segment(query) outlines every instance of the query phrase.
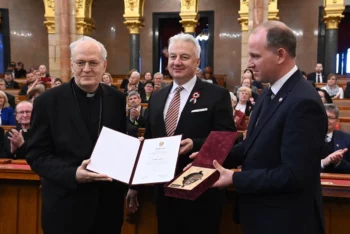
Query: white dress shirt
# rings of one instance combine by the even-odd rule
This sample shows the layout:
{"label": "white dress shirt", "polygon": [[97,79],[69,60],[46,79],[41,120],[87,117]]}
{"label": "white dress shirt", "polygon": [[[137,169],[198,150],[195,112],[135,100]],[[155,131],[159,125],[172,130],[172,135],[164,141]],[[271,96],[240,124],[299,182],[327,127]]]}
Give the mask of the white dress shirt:
{"label": "white dress shirt", "polygon": [[235,110],[238,110],[242,112],[243,113],[245,113],[246,109],[246,103],[245,105],[241,104],[238,102],[235,108]]}
{"label": "white dress shirt", "polygon": [[[183,109],[186,104],[191,93],[193,88],[195,85],[197,78],[196,74],[193,78],[186,83],[181,86],[184,88],[180,93],[180,103],[179,114],[178,116],[176,125],[177,125],[181,115]],[[165,121],[167,111],[168,111],[172,99],[173,99],[175,92],[174,93],[175,89],[179,86],[174,79],[172,88],[169,94],[166,102],[164,108],[163,113],[164,119]]]}
{"label": "white dress shirt", "polygon": [[277,81],[271,86],[271,91],[272,91],[274,95],[276,95],[280,89],[281,89],[284,84],[298,69],[296,65],[290,70],[290,71]]}

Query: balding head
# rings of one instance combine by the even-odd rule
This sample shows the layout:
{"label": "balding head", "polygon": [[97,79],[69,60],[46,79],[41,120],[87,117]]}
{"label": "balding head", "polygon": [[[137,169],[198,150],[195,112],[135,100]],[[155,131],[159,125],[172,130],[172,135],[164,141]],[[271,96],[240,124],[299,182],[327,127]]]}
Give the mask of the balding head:
{"label": "balding head", "polygon": [[133,71],[130,76],[129,81],[129,83],[134,85],[138,84],[140,77],[140,73],[136,71]]}

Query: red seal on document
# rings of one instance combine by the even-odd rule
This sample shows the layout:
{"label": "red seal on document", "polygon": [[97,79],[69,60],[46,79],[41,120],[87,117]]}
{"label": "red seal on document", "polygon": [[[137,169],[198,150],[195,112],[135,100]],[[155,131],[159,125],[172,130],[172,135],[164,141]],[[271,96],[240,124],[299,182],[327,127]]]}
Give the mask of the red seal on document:
{"label": "red seal on document", "polygon": [[196,104],[197,99],[200,97],[200,93],[198,92],[194,92],[191,99],[190,98],[190,102],[193,102],[191,103]]}

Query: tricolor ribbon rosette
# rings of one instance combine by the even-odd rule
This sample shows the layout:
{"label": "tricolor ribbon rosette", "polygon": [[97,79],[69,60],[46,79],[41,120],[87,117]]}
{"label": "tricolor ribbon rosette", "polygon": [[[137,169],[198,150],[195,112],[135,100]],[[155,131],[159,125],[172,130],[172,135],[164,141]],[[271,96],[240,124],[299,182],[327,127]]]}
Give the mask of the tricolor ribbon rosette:
{"label": "tricolor ribbon rosette", "polygon": [[197,100],[200,96],[200,93],[198,92],[194,92],[191,99],[190,98],[190,102],[193,102],[191,103],[196,104]]}

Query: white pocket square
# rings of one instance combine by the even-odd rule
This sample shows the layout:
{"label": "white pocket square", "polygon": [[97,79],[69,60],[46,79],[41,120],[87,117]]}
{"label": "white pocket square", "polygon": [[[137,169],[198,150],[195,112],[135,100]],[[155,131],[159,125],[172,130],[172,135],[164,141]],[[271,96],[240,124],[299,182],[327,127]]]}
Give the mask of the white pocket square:
{"label": "white pocket square", "polygon": [[191,113],[200,112],[208,111],[208,108],[203,108],[201,109],[195,109],[191,111]]}

